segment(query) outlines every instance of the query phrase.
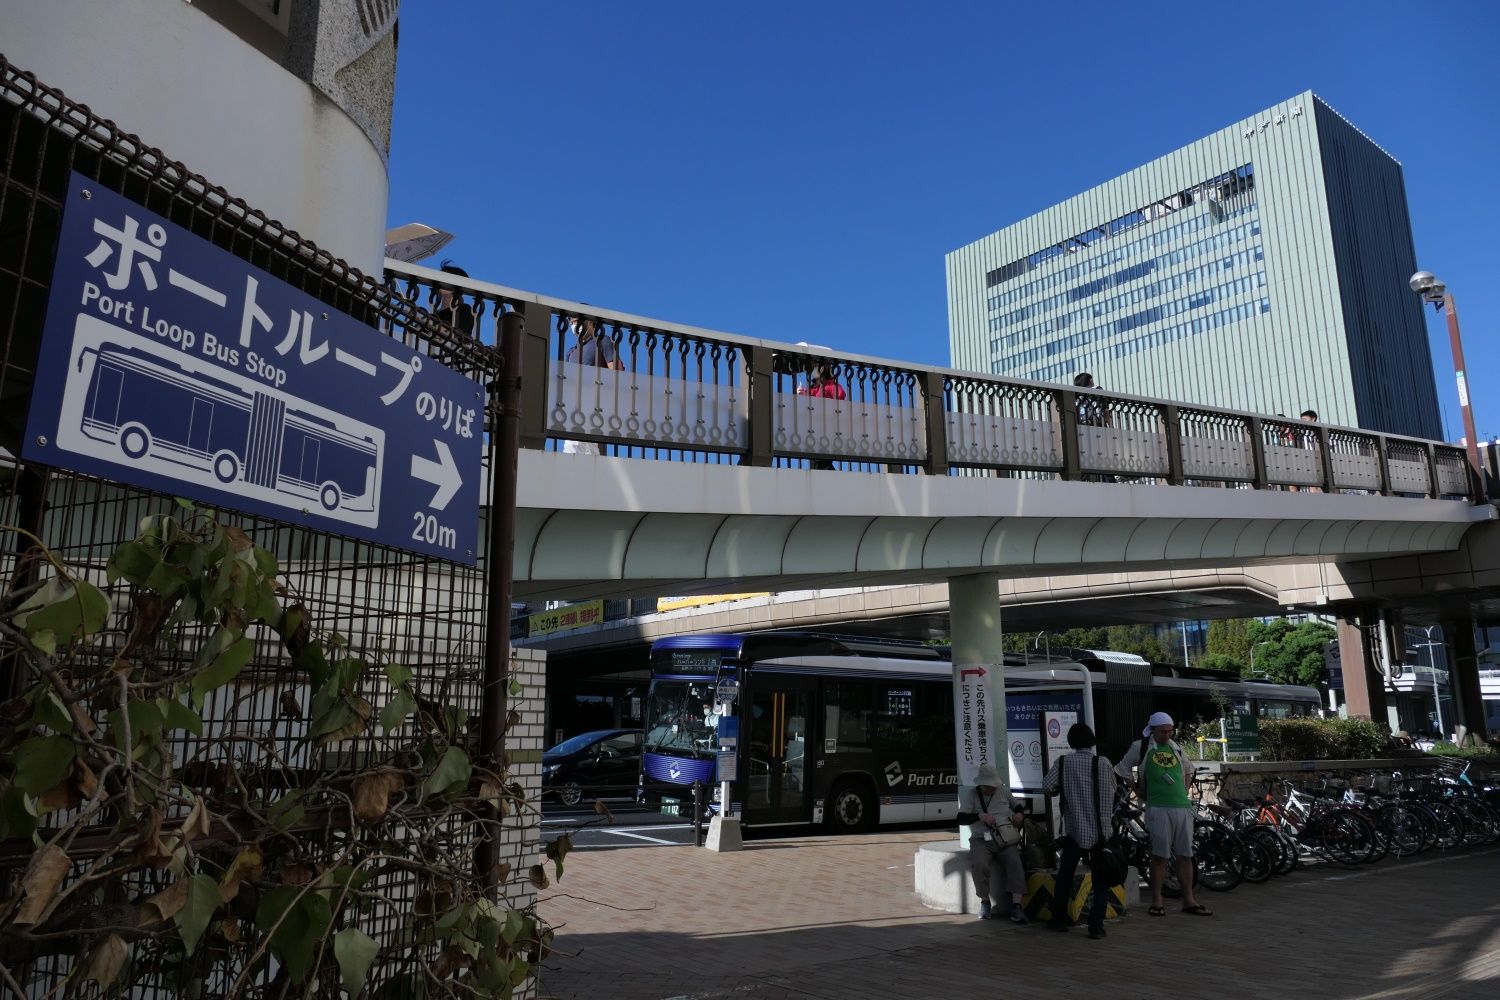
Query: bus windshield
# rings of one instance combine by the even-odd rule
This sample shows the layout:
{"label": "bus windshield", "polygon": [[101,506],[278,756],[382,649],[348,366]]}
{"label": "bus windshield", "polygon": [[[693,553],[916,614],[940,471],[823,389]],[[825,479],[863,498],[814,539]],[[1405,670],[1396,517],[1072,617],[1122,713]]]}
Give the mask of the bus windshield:
{"label": "bus windshield", "polygon": [[669,751],[694,755],[718,750],[717,726],[718,717],[714,712],[715,684],[700,681],[656,679],[651,682],[645,720],[646,731],[645,746],[650,751]]}

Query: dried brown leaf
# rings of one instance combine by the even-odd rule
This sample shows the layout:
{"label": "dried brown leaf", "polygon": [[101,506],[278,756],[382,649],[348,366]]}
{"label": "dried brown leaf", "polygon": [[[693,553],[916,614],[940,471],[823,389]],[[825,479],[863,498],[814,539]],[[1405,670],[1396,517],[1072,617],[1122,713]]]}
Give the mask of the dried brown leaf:
{"label": "dried brown leaf", "polygon": [[528,879],[533,886],[538,889],[546,889],[550,883],[543,865],[538,864],[530,867],[528,871]]}
{"label": "dried brown leaf", "polygon": [[237,917],[231,915],[225,917],[221,924],[220,930],[226,941],[231,944],[238,944],[241,938],[241,931],[240,922]]}
{"label": "dried brown leaf", "polygon": [[208,836],[211,828],[211,817],[203,798],[199,797],[194,800],[188,816],[184,821],[178,833],[179,846],[186,847],[198,836]]}
{"label": "dried brown leaf", "polygon": [[403,778],[396,773],[385,771],[363,774],[355,778],[352,784],[354,812],[357,819],[365,823],[376,823],[385,816],[389,808],[390,796],[403,787]]}
{"label": "dried brown leaf", "polygon": [[435,978],[442,980],[449,978],[453,973],[462,968],[467,968],[471,963],[469,958],[458,946],[450,946],[442,954],[432,968],[432,973]]}
{"label": "dried brown leaf", "polygon": [[445,882],[438,884],[435,888],[417,893],[414,902],[414,913],[418,916],[435,916],[446,912],[452,907],[454,895],[452,885]]}
{"label": "dried brown leaf", "polygon": [[495,865],[496,878],[498,882],[503,883],[508,880],[512,872],[512,866],[509,862],[501,861]]}
{"label": "dried brown leaf", "polygon": [[57,846],[49,844],[39,848],[33,853],[22,879],[21,888],[23,897],[12,921],[19,926],[32,926],[41,921],[56,898],[56,893],[68,871],[69,861],[66,854]]}
{"label": "dried brown leaf", "polygon": [[512,709],[508,713],[506,723],[506,732],[522,724],[522,714],[517,710]]}
{"label": "dried brown leaf", "polygon": [[221,880],[219,886],[219,895],[222,902],[227,903],[231,901],[238,895],[242,882],[253,882],[261,876],[264,867],[262,852],[257,847],[248,847],[239,852]]}
{"label": "dried brown leaf", "polygon": [[254,543],[242,529],[232,525],[226,525],[223,529],[232,549],[236,552],[241,552],[252,548]]}
{"label": "dried brown leaf", "polygon": [[183,908],[188,899],[189,879],[180,879],[167,888],[150,897],[142,903],[141,918],[142,924],[146,924],[169,921]]}
{"label": "dried brown leaf", "polygon": [[172,851],[161,840],[162,817],[160,811],[154,806],[148,806],[141,815],[138,826],[138,833],[134,842],[134,859],[137,864],[154,868],[164,868],[171,861]]}
{"label": "dried brown leaf", "polygon": [[594,802],[594,810],[597,814],[605,817],[609,823],[614,823],[614,816],[612,812],[604,802],[596,799]]}
{"label": "dried brown leaf", "polygon": [[292,691],[288,690],[281,693],[280,700],[280,706],[283,716],[294,719],[301,719],[303,714],[301,703]]}
{"label": "dried brown leaf", "polygon": [[314,877],[316,873],[312,864],[304,861],[297,861],[282,865],[280,871],[282,884],[299,886],[308,884]]}
{"label": "dried brown leaf", "polygon": [[89,954],[84,971],[84,979],[96,982],[102,990],[108,992],[110,987],[118,980],[128,957],[128,948],[123,938],[116,934],[109,934],[97,943]]}
{"label": "dried brown leaf", "polygon": [[357,695],[348,695],[347,705],[353,710],[354,716],[345,724],[320,736],[316,741],[318,746],[322,747],[335,742],[355,736],[365,731],[373,712],[371,705],[367,700]]}

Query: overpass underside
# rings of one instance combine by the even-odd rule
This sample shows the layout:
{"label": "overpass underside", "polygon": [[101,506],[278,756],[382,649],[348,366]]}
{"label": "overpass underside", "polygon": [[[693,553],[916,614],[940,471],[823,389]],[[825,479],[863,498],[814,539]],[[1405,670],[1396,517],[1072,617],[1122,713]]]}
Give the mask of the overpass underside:
{"label": "overpass underside", "polygon": [[1264,567],[1340,561],[1344,563],[1456,551],[1470,527],[1495,518],[1494,508],[1457,502],[1359,495],[948,476],[924,477],[646,461],[523,451],[520,458],[515,564],[517,598],[574,600],[625,594],[683,594],[925,584],[977,573],[1013,578]]}

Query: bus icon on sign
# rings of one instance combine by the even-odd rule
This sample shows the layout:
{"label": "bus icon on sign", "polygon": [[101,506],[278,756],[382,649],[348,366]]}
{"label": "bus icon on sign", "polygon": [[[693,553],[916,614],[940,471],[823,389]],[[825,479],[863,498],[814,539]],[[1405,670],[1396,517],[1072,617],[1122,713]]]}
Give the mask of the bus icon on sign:
{"label": "bus icon on sign", "polygon": [[171,478],[250,496],[298,511],[313,510],[340,521],[377,527],[385,432],[238,374],[86,316],[79,316],[58,428],[58,445],[64,449]]}

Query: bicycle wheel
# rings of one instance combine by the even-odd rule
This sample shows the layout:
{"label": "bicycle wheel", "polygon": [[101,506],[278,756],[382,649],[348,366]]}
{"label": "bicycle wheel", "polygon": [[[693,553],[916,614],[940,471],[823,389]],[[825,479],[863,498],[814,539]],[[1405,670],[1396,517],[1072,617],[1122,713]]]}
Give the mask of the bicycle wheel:
{"label": "bicycle wheel", "polygon": [[1338,811],[1323,817],[1319,826],[1319,849],[1333,861],[1350,867],[1365,863],[1370,856],[1375,836],[1374,828],[1362,817],[1352,812]]}
{"label": "bicycle wheel", "polygon": [[1437,846],[1445,850],[1453,849],[1462,845],[1465,840],[1465,823],[1463,815],[1454,807],[1443,801],[1431,801],[1422,803],[1423,808],[1434,816],[1437,822],[1438,830]]}
{"label": "bicycle wheel", "polygon": [[1462,815],[1464,820],[1464,842],[1467,846],[1476,847],[1489,843],[1496,838],[1496,818],[1492,811],[1482,802],[1477,799],[1460,796],[1455,796],[1446,802]]}
{"label": "bicycle wheel", "polygon": [[1198,869],[1198,881],[1205,887],[1215,891],[1228,891],[1236,887],[1243,879],[1243,848],[1227,827],[1215,821],[1197,820],[1194,824],[1194,849],[1195,863]]}
{"label": "bicycle wheel", "polygon": [[1270,850],[1261,842],[1255,839],[1242,837],[1240,842],[1244,855],[1242,870],[1245,881],[1254,884],[1266,882],[1276,873],[1276,865]]}
{"label": "bicycle wheel", "polygon": [[1250,843],[1259,845],[1266,853],[1272,865],[1272,875],[1281,875],[1290,873],[1295,867],[1296,863],[1295,847],[1273,829],[1265,826],[1253,826],[1242,831],[1242,836]]}
{"label": "bicycle wheel", "polygon": [[1399,803],[1392,803],[1381,808],[1376,815],[1377,828],[1382,831],[1393,854],[1399,858],[1413,855],[1427,849],[1427,838],[1421,820],[1413,811]]}

